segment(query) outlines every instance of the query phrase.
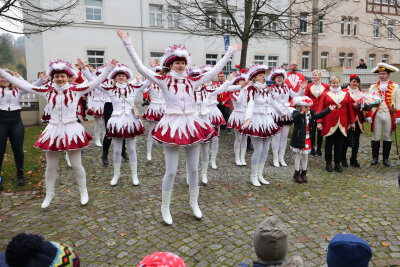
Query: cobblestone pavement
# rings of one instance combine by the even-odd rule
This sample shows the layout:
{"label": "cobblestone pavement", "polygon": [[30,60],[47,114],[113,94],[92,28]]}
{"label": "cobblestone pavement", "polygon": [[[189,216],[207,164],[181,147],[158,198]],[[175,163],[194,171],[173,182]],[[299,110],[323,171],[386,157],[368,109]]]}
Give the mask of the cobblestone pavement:
{"label": "cobblestone pavement", "polygon": [[[222,131],[216,171],[209,168],[209,185],[200,187],[200,206],[204,216],[202,220],[195,219],[190,208],[188,190],[185,182],[184,157],[182,152],[171,208],[174,223],[172,227],[164,225],[160,214],[161,192],[161,180],[164,172],[163,147],[154,146],[152,162],[146,161],[145,148],[146,136],[139,137],[137,144],[139,178],[141,183],[139,187],[133,187],[129,176],[130,172],[128,162],[123,163],[120,181],[116,187],[111,187],[109,183],[113,173],[112,165],[103,168],[100,159],[102,149],[93,145],[83,150],[83,160],[87,174],[90,202],[85,208],[79,205],[79,195],[72,169],[62,160],[60,168],[60,177],[62,181],[57,188],[55,196],[48,210],[42,210],[43,192],[29,192],[21,194],[1,193],[0,204],[0,251],[4,250],[11,237],[20,232],[31,232],[43,235],[46,239],[63,242],[75,247],[82,261],[82,266],[136,266],[145,255],[158,251],[169,251],[180,255],[189,266],[234,266],[241,262],[251,263],[255,256],[253,248],[253,236],[255,228],[267,216],[277,216],[286,224],[290,232],[289,243],[289,255],[302,255],[306,266],[321,266],[325,265],[328,242],[336,234],[342,232],[353,233],[363,238],[371,245],[374,254],[372,266],[400,265],[400,202],[397,175],[400,165],[393,147],[391,158],[392,167],[388,168],[380,164],[374,168],[369,165],[370,157],[369,138],[362,137],[360,152],[360,162],[364,169],[346,168],[343,173],[328,173],[323,170],[324,162],[322,157],[309,157],[309,183],[298,185],[293,180],[293,161],[291,151],[287,151],[286,160],[290,167],[283,168],[267,167],[265,173],[270,185],[257,188],[249,184],[250,167],[239,167],[234,164],[233,151],[234,136]],[[84,124],[91,132],[94,124],[90,121]],[[251,152],[247,153],[247,162],[250,163]]]}

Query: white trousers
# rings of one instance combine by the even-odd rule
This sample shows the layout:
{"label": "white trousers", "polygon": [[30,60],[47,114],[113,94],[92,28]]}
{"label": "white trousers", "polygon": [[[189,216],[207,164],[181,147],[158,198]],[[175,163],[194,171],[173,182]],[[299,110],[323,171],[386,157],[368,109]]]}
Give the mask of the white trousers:
{"label": "white trousers", "polygon": [[392,122],[391,117],[389,112],[380,112],[378,111],[375,118],[374,123],[374,128],[373,132],[372,141],[380,141],[382,132],[383,132],[383,141],[393,141],[391,140],[392,130]]}
{"label": "white trousers", "polygon": [[300,171],[300,166],[302,162],[302,170],[307,170],[308,158],[308,154],[304,154],[297,152],[295,152],[295,157],[294,161],[295,169],[296,171]]}

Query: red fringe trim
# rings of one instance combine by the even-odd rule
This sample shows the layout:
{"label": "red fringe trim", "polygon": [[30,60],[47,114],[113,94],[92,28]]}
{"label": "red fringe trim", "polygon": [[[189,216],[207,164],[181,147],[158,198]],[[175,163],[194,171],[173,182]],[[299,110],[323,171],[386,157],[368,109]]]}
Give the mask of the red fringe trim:
{"label": "red fringe trim", "polygon": [[[73,150],[80,149],[84,147],[89,146],[89,140],[90,142],[93,138],[86,130],[84,136],[84,141],[82,142],[78,137],[77,144],[74,140],[70,143],[67,136],[65,136],[66,142],[66,143],[65,147],[63,142],[60,142],[59,147],[56,146],[58,138],[59,137],[56,138],[52,144],[53,145],[49,145],[50,143],[50,138],[43,142],[36,141],[36,142],[33,147],[36,147],[46,151],[60,151]],[[43,133],[42,133],[38,140],[45,134]]]}
{"label": "red fringe trim", "polygon": [[117,130],[118,129],[111,129],[111,131],[108,127],[106,130],[106,136],[109,138],[123,138],[125,139],[134,138],[139,135],[143,134],[145,132],[145,128],[141,124],[140,127],[138,130],[136,127],[132,126],[132,127],[134,131],[132,133],[132,129],[128,129],[129,126],[126,126],[125,128]]}

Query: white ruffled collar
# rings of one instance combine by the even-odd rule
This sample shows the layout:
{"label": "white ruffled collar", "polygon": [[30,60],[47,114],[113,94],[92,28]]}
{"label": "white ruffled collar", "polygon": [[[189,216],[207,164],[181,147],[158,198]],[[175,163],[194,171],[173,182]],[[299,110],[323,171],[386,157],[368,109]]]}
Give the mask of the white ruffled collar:
{"label": "white ruffled collar", "polygon": [[124,84],[117,82],[116,85],[116,87],[123,89],[125,89],[126,88],[128,84],[126,83],[122,83]]}
{"label": "white ruffled collar", "polygon": [[265,83],[261,83],[256,81],[256,82],[253,83],[253,85],[257,88],[261,89],[265,89],[266,88],[266,84]]}
{"label": "white ruffled collar", "polygon": [[60,86],[62,87],[58,86],[54,81],[52,87],[57,91],[63,91],[69,88],[70,86],[71,88],[71,84],[68,82],[62,86]]}
{"label": "white ruffled collar", "polygon": [[330,91],[335,92],[333,93],[337,93],[341,91],[342,89],[340,85],[339,87],[335,89],[331,87],[330,86]]}
{"label": "white ruffled collar", "polygon": [[352,89],[349,85],[347,88],[350,92],[355,93],[358,91],[359,91],[359,87],[355,89]]}
{"label": "white ruffled collar", "polygon": [[171,70],[169,73],[170,76],[177,79],[183,79],[187,77],[186,72],[180,73],[174,72],[176,71]]}

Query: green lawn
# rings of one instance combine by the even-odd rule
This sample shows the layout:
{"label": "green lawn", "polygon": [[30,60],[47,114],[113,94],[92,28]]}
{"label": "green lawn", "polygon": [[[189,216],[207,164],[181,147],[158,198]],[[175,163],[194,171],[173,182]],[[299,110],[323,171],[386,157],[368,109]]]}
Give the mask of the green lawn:
{"label": "green lawn", "polygon": [[17,186],[16,177],[16,170],[13,153],[9,141],[8,142],[2,168],[1,175],[3,182],[3,192],[43,190],[42,181],[45,165],[45,155],[43,151],[32,146],[40,135],[44,128],[45,127],[25,127],[24,153],[25,157],[24,164],[24,174],[26,182],[24,186]]}

